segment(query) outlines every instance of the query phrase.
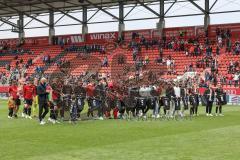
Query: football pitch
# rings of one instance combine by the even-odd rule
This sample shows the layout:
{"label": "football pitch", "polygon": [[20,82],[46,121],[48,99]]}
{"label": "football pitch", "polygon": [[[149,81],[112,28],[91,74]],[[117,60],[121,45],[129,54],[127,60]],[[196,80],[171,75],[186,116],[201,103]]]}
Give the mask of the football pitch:
{"label": "football pitch", "polygon": [[240,159],[240,106],[223,106],[225,117],[206,117],[204,114],[204,107],[200,107],[200,116],[192,119],[182,120],[178,121],[174,120],[156,120],[138,121],[134,120],[130,121],[123,120],[85,121],[79,121],[76,125],[65,123],[52,125],[48,124],[44,126],[40,126],[37,120],[32,120],[20,118],[16,119],[8,119],[6,101],[0,101],[0,160],[146,160],[236,160]]}

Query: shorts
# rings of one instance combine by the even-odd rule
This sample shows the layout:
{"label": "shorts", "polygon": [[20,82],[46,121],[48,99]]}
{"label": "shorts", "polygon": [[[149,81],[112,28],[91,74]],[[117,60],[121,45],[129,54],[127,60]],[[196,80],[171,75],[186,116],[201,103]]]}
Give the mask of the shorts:
{"label": "shorts", "polygon": [[155,109],[156,103],[156,99],[154,98],[149,98],[146,103],[148,107],[148,108],[153,109]]}
{"label": "shorts", "polygon": [[26,99],[25,98],[24,103],[30,106],[32,106],[33,102],[33,100],[31,99]]}
{"label": "shorts", "polygon": [[178,98],[176,98],[174,102],[175,108],[175,110],[181,110],[180,99]]}
{"label": "shorts", "polygon": [[170,102],[169,98],[164,98],[164,109],[166,110],[170,110]]}
{"label": "shorts", "polygon": [[20,106],[21,105],[21,101],[18,97],[17,99],[14,99],[15,104],[16,106]]}
{"label": "shorts", "polygon": [[60,108],[61,104],[61,100],[59,99],[55,99],[57,100],[53,100],[54,107],[55,106],[56,106]]}
{"label": "shorts", "polygon": [[137,107],[142,109],[146,108],[147,102],[147,100],[143,98],[139,98],[138,100],[137,98]]}
{"label": "shorts", "polygon": [[78,107],[83,107],[85,105],[85,101],[84,103],[85,98],[83,97],[77,97],[76,99],[76,103]]}

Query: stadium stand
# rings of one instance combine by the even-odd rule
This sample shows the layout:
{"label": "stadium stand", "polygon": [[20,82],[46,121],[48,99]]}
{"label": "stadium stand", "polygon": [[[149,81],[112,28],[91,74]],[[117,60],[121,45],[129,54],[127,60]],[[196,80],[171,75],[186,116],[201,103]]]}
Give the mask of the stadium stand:
{"label": "stadium stand", "polygon": [[[22,51],[19,53],[6,53],[2,52],[0,56],[0,68],[1,78],[7,78],[8,82],[15,68],[20,69],[25,68],[24,77],[29,77],[37,74],[39,67],[41,72],[48,75],[55,72],[59,72],[62,64],[70,63],[72,68],[71,75],[78,76],[90,71],[102,74],[122,75],[125,71],[134,68],[139,60],[143,66],[143,70],[154,71],[164,79],[175,78],[178,76],[182,76],[187,71],[195,71],[200,74],[202,74],[211,69],[212,63],[215,59],[215,69],[217,69],[217,82],[220,82],[230,84],[231,78],[239,69],[239,65],[238,65],[240,58],[238,50],[239,46],[238,38],[235,36],[223,37],[223,41],[219,37],[218,28],[210,27],[211,33],[207,39],[204,34],[194,35],[184,32],[184,37],[178,27],[170,30],[176,35],[168,35],[164,42],[150,36],[142,34],[141,30],[128,33],[125,34],[127,40],[124,41],[125,45],[121,44],[124,42],[118,42],[115,35],[115,39],[100,41],[98,40],[84,43],[72,44],[64,44],[60,41],[59,45],[24,44],[17,49]],[[133,53],[136,48],[132,43],[134,43],[141,46],[139,51],[137,60],[133,60]],[[227,43],[228,38],[232,43],[231,52],[227,51]],[[207,60],[206,55],[208,51],[208,46],[211,47],[210,53],[213,59]],[[102,64],[106,56],[109,66],[104,68]],[[230,61],[234,62],[234,69],[231,65],[231,73],[229,70]],[[119,57],[123,56],[123,62],[119,64]],[[228,35],[230,31],[226,30],[225,35]],[[30,58],[31,64],[26,67]],[[8,71],[6,66],[10,64],[10,68]],[[170,67],[169,69],[166,63],[170,63]],[[159,48],[159,42],[163,46]],[[194,56],[197,51],[198,56]],[[162,51],[159,50],[163,47]],[[185,30],[183,26],[182,30]],[[166,28],[166,34],[168,33]],[[148,62],[146,63],[146,58]]]}

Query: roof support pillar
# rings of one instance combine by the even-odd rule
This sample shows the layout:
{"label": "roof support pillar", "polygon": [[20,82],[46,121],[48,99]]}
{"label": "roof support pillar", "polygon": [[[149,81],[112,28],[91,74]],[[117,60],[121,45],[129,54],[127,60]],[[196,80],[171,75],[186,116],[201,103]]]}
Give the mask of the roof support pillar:
{"label": "roof support pillar", "polygon": [[165,19],[164,4],[164,0],[160,0],[160,12],[159,23],[157,23],[157,29],[159,32],[160,38],[162,38],[163,34],[163,30],[165,27]]}
{"label": "roof support pillar", "polygon": [[83,6],[83,10],[82,17],[83,20],[82,25],[82,33],[84,43],[86,40],[86,34],[88,34],[88,28],[87,21],[88,23],[88,18],[87,11],[88,13],[87,6]]}
{"label": "roof support pillar", "polygon": [[204,23],[204,27],[205,31],[207,31],[210,24],[210,14],[209,16],[210,13],[209,0],[205,0],[205,10]]}
{"label": "roof support pillar", "polygon": [[50,45],[53,44],[53,39],[55,35],[55,30],[54,25],[55,27],[54,23],[55,25],[54,18],[54,12],[55,11],[51,10],[49,12],[49,43]]}
{"label": "roof support pillar", "polygon": [[119,4],[119,25],[118,29],[119,35],[118,33],[119,38],[121,38],[123,34],[124,30],[125,32],[124,16],[124,5],[123,1],[120,1]]}
{"label": "roof support pillar", "polygon": [[18,27],[19,25],[19,41],[21,41],[25,38],[24,25],[24,15],[21,11],[19,14]]}

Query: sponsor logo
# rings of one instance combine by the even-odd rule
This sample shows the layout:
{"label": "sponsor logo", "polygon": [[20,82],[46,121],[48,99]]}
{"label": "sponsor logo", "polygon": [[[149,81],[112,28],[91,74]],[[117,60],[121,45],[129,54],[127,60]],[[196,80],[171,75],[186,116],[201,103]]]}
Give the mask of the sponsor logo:
{"label": "sponsor logo", "polygon": [[91,40],[95,40],[110,39],[116,39],[116,34],[114,33],[102,33],[100,34],[91,34],[90,37]]}
{"label": "sponsor logo", "polygon": [[82,36],[80,35],[76,35],[78,36],[71,36],[71,42],[74,43],[79,43],[84,42],[84,40]]}

